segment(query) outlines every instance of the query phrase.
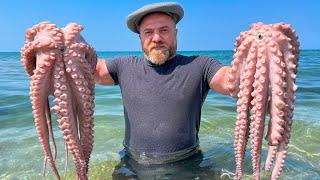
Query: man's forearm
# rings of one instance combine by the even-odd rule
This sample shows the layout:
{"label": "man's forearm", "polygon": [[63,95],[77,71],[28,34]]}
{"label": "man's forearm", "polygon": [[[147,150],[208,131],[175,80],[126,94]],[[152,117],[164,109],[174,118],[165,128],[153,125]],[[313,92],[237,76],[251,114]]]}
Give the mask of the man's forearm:
{"label": "man's forearm", "polygon": [[230,66],[225,66],[218,70],[218,71],[212,79],[210,83],[210,88],[216,92],[222,94],[226,95],[230,95],[230,93],[227,85],[228,79],[228,73],[231,68]]}
{"label": "man's forearm", "polygon": [[114,83],[114,82],[110,75],[106,66],[105,60],[103,59],[98,59],[95,72],[94,73],[94,80],[96,84],[103,85],[113,85]]}

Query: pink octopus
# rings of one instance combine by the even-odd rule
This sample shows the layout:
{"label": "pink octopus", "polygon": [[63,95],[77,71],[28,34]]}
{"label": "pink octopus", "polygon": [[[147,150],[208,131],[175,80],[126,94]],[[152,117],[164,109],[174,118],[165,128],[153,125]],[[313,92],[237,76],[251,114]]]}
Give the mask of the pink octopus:
{"label": "pink octopus", "polygon": [[[79,33],[83,28],[79,25],[72,23],[68,24],[65,28],[60,29],[49,22],[42,22],[27,30],[25,44],[21,50],[22,62],[28,75],[30,76],[30,96],[33,110],[34,120],[39,139],[45,155],[44,166],[44,171],[47,162],[49,163],[58,179],[60,178],[55,162],[56,156],[56,146],[53,134],[51,122],[51,113],[48,96],[52,95],[54,98],[54,105],[51,109],[55,111],[59,125],[62,131],[66,146],[66,154],[70,150],[76,169],[78,179],[87,179],[87,174],[90,156],[93,146],[93,119],[94,97],[94,86],[93,73],[97,62],[95,51],[84,40]],[[50,137],[53,142],[53,153],[52,155],[50,144]]]}
{"label": "pink octopus", "polygon": [[236,179],[241,179],[243,172],[243,162],[249,134],[252,141],[252,148],[251,152],[252,156],[253,170],[254,179],[260,179],[260,160],[264,130],[265,116],[269,113],[270,119],[266,138],[268,141],[269,149],[264,169],[269,171],[275,158],[271,179],[278,179],[284,165],[284,160],[288,152],[288,146],[290,135],[294,107],[295,95],[298,86],[295,84],[297,69],[297,63],[299,56],[299,42],[295,32],[290,25],[282,23],[267,25],[261,23],[257,23],[252,25],[251,29],[240,34],[236,41],[236,47],[231,69],[229,73],[228,87],[232,96],[237,97],[237,118],[235,132],[235,141],[234,145],[236,161]]}

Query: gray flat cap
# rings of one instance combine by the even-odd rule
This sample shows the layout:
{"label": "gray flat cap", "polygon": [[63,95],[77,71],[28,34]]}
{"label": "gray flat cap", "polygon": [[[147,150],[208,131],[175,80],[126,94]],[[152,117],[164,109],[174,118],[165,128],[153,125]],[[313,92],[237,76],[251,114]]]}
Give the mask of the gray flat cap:
{"label": "gray flat cap", "polygon": [[137,10],[132,13],[128,15],[126,19],[128,28],[134,32],[137,33],[139,33],[139,25],[143,17],[148,14],[156,12],[162,12],[166,14],[167,14],[173,18],[176,24],[183,18],[184,14],[184,12],[182,8],[178,3],[172,2],[160,2],[162,3],[157,3],[146,5]]}

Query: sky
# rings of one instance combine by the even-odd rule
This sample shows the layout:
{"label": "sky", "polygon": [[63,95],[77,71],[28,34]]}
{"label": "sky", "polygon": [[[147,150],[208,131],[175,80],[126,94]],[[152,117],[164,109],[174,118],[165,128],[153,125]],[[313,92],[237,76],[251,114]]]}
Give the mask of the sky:
{"label": "sky", "polygon": [[[293,28],[297,31],[302,49],[320,49],[320,0],[270,0],[266,1],[250,0],[222,0],[218,1],[210,0],[191,0],[177,1],[183,7],[185,14],[184,18],[178,23],[178,51],[196,50],[233,50],[236,37],[240,32],[248,30],[252,23],[261,22],[267,24],[281,22],[291,24]],[[90,44],[98,51],[140,51],[141,47],[138,35],[132,32],[127,28],[125,19],[127,15],[146,4],[164,1],[139,0],[113,1],[102,0],[98,1],[64,0],[55,0],[51,1],[45,0],[0,0],[0,40],[4,43],[0,43],[0,52],[11,52],[19,51],[24,42],[25,30],[42,21],[50,21],[60,27],[64,26],[71,22],[75,22],[85,27],[81,34],[89,44]]]}

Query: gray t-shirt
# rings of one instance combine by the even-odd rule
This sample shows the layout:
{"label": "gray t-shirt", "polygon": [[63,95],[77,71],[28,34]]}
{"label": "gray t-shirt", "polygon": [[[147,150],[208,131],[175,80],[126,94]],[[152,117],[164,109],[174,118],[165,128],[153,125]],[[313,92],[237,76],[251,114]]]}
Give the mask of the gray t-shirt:
{"label": "gray t-shirt", "polygon": [[209,57],[201,56],[190,56],[176,55],[175,57],[167,61],[160,66],[153,64],[143,57],[122,57],[106,61],[108,71],[115,82],[120,86],[124,108],[125,124],[125,133],[124,146],[130,151],[153,156],[154,157],[166,156],[166,155],[192,148],[197,147],[199,143],[198,134],[200,124],[201,108],[210,88],[209,84],[212,78],[215,74],[223,65],[219,62]]}

